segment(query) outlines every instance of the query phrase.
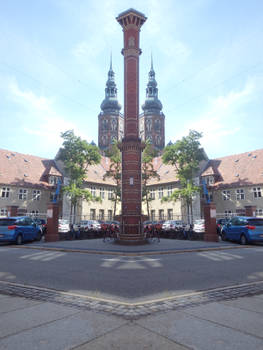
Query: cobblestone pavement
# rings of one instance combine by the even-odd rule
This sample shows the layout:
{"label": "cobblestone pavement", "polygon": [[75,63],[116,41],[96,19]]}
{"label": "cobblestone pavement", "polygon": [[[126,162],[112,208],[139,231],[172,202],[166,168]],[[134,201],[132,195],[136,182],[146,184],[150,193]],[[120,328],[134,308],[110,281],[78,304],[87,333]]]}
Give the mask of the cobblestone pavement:
{"label": "cobblestone pavement", "polygon": [[222,301],[261,294],[263,294],[263,281],[254,282],[226,287],[174,296],[166,298],[137,303],[119,302],[65,292],[14,283],[4,281],[0,281],[0,293],[8,295],[23,297],[35,300],[39,300],[78,308],[82,310],[90,310],[107,313],[129,320],[136,320],[143,316],[151,315],[160,312],[165,312],[171,310],[180,310],[184,308],[211,303],[217,301]]}

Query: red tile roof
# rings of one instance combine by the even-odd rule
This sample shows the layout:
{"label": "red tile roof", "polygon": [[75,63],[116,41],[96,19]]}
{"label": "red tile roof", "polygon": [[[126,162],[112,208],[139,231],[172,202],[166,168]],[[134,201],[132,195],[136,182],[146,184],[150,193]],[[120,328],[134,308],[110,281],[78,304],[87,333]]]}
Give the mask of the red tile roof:
{"label": "red tile roof", "polygon": [[34,187],[49,188],[53,186],[48,184],[48,175],[52,175],[63,176],[56,167],[54,160],[42,158],[35,156],[23,154],[15,152],[8,150],[0,149],[0,184],[5,185],[10,185],[26,187]]}
{"label": "red tile roof", "polygon": [[236,187],[254,185],[259,184],[257,185],[263,184],[263,149],[253,151],[224,157],[210,160],[206,168],[201,176],[215,175],[215,182],[212,186],[217,188],[230,187]]}

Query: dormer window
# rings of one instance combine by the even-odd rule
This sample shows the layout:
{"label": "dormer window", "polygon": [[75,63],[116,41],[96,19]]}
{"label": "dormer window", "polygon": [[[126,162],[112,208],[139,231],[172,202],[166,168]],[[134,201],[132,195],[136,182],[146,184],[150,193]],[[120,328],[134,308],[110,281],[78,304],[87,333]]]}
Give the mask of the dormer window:
{"label": "dormer window", "polygon": [[50,175],[49,177],[49,181],[48,181],[50,185],[57,185],[58,182],[60,178],[58,176]]}
{"label": "dormer window", "polygon": [[215,182],[214,176],[206,176],[205,179],[206,184],[209,186],[209,185],[213,185]]}

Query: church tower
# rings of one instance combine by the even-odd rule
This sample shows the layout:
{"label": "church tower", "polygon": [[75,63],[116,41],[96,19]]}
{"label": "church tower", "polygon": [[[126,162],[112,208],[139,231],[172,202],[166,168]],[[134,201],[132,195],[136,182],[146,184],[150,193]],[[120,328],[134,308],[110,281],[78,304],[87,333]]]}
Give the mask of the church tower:
{"label": "church tower", "polygon": [[149,78],[146,90],[146,98],[145,102],[142,106],[143,112],[140,116],[140,136],[143,141],[149,140],[151,142],[155,149],[159,151],[163,150],[165,143],[165,116],[162,111],[162,104],[158,98],[158,92],[157,83],[155,77],[155,72],[153,68],[153,62],[151,57],[151,68],[149,74],[148,73]]}
{"label": "church tower", "polygon": [[117,90],[114,75],[115,77],[112,67],[112,58],[110,64],[110,68],[108,74],[108,79],[106,83],[105,94],[105,98],[101,104],[101,111],[98,117],[99,132],[98,133],[98,144],[99,148],[103,151],[107,150],[114,140],[121,140],[123,136],[124,121],[121,112],[120,114],[121,106],[118,101],[117,96]]}

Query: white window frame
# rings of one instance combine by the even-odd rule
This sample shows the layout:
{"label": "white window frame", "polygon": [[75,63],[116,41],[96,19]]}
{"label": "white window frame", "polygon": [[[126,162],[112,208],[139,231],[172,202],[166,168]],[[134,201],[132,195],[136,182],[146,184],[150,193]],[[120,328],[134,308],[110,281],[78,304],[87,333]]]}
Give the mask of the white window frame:
{"label": "white window frame", "polygon": [[96,209],[91,208],[90,211],[90,218],[91,220],[95,220],[96,218]]}
{"label": "white window frame", "polygon": [[173,190],[173,185],[172,187],[171,185],[167,187],[167,196],[170,197],[171,197]]}
{"label": "white window frame", "polygon": [[10,187],[2,187],[1,199],[2,198],[10,198],[10,194],[11,190],[10,192]]}
{"label": "white window frame", "polygon": [[108,192],[108,199],[111,199],[109,200],[113,199],[113,189],[109,189]]}
{"label": "white window frame", "polygon": [[150,199],[154,200],[155,198],[155,190],[154,189],[150,189]]}
{"label": "white window frame", "polygon": [[1,208],[0,211],[0,216],[2,216],[6,217],[8,213],[7,210],[7,208]]}
{"label": "white window frame", "polygon": [[39,201],[41,196],[41,191],[39,190],[33,190],[32,200],[33,199],[35,201]]}
{"label": "white window frame", "polygon": [[99,189],[100,193],[100,198],[104,199],[105,197],[105,191],[104,187],[100,187]]}
{"label": "white window frame", "polygon": [[262,198],[262,188],[260,187],[254,187],[253,190],[254,198]]}
{"label": "white window frame", "polygon": [[224,211],[225,217],[226,218],[232,217],[233,212],[230,210],[226,210]]}
{"label": "white window frame", "polygon": [[91,186],[90,189],[90,190],[92,197],[96,197],[96,187],[95,186]]}
{"label": "white window frame", "polygon": [[261,208],[257,208],[255,212],[255,216],[263,216],[263,209]]}
{"label": "white window frame", "polygon": [[222,193],[223,199],[224,201],[229,200],[230,200],[231,194],[230,190],[223,190]]}
{"label": "white window frame", "polygon": [[169,209],[171,208],[167,209],[167,218],[168,220],[172,220],[173,218],[173,209]]}
{"label": "white window frame", "polygon": [[159,187],[158,190],[158,197],[159,199],[163,198],[164,194],[163,193],[163,189],[164,191],[163,187]]}
{"label": "white window frame", "polygon": [[104,209],[99,209],[99,220],[104,220]]}
{"label": "white window frame", "polygon": [[113,210],[112,209],[108,209],[108,219],[110,222],[113,218]]}
{"label": "white window frame", "polygon": [[163,220],[164,218],[164,209],[159,209],[159,220]]}
{"label": "white window frame", "polygon": [[236,189],[236,200],[244,200],[245,198],[245,196],[244,189]]}
{"label": "white window frame", "polygon": [[18,198],[20,200],[27,200],[28,192],[28,190],[26,189],[21,188],[19,189]]}

